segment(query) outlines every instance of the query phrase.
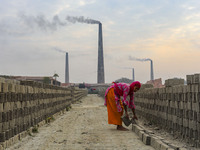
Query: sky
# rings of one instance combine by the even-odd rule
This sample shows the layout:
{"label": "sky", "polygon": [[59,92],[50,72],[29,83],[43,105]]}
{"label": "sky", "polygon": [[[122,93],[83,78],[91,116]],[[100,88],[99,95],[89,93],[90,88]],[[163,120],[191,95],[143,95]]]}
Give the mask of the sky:
{"label": "sky", "polygon": [[175,78],[181,78],[186,79],[186,75],[200,73],[200,41],[200,1],[196,0],[167,0],[163,1],[159,0],[61,0],[57,1],[53,0],[0,0],[0,75],[29,76],[53,76],[56,72],[59,76],[58,81],[65,82],[65,52],[68,52],[69,58],[69,81],[72,83],[97,83],[98,33],[98,25],[77,22],[73,23],[65,19],[68,17],[83,17],[86,19],[92,19],[102,23],[104,60],[105,82],[110,83],[123,77],[124,78],[132,79],[132,68],[134,68],[135,76],[135,80],[145,83],[150,79],[150,61],[138,61],[141,60],[153,60],[154,79],[162,78],[163,85],[166,79]]}

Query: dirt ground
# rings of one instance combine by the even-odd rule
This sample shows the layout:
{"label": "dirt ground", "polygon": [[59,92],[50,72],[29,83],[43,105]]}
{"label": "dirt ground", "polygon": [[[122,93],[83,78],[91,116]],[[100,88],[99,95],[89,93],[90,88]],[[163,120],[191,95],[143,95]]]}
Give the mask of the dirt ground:
{"label": "dirt ground", "polygon": [[16,144],[6,150],[96,150],[154,150],[154,148],[143,144],[139,138],[135,133],[131,131],[131,124],[129,127],[129,131],[120,131],[116,130],[116,126],[112,125],[108,125],[107,120],[107,110],[104,105],[104,99],[93,94],[88,96],[73,104],[71,109],[63,114],[57,117],[54,121],[39,128],[39,132],[28,136],[24,138]]}

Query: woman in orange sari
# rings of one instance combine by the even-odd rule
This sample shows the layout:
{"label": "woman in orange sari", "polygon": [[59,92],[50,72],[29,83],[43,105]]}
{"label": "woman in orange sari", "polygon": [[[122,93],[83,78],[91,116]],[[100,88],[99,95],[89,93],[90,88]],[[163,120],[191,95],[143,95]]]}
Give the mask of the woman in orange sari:
{"label": "woman in orange sari", "polygon": [[[125,114],[128,118],[127,105],[131,110],[132,108],[133,118],[134,119],[138,119],[135,113],[134,96],[134,92],[136,92],[140,89],[141,85],[142,84],[138,81],[136,81],[130,84],[124,83],[117,83],[113,82],[114,84],[107,89],[105,93],[105,101],[104,105],[107,106],[108,118],[108,124],[112,124],[117,125],[117,130],[127,131],[128,129],[123,127],[122,125],[122,121],[121,117],[123,114],[123,110],[125,110]],[[130,100],[127,100],[127,96],[130,96]],[[120,100],[120,96],[123,96],[122,100]]]}

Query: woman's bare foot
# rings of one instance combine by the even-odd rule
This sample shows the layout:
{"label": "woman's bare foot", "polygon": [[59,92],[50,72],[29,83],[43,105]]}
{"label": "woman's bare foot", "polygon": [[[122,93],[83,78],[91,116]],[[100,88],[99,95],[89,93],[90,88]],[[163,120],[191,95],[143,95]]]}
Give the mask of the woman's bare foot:
{"label": "woman's bare foot", "polygon": [[117,125],[117,130],[126,131],[127,131],[129,130],[121,125]]}

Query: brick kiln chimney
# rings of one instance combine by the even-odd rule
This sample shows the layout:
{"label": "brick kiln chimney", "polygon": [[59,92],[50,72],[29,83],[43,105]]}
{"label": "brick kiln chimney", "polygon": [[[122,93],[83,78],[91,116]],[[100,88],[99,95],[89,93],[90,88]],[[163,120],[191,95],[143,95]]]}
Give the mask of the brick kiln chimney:
{"label": "brick kiln chimney", "polygon": [[132,78],[133,76],[132,80],[135,81],[134,68],[132,68]]}
{"label": "brick kiln chimney", "polygon": [[69,83],[69,68],[68,57],[68,53],[66,51],[66,57],[65,70],[65,83]]}
{"label": "brick kiln chimney", "polygon": [[150,60],[151,63],[150,64],[151,73],[150,76],[151,80],[155,80],[154,79],[153,66],[153,62],[154,61]]}
{"label": "brick kiln chimney", "polygon": [[97,78],[97,83],[105,83],[104,74],[104,64],[103,49],[103,44],[102,29],[102,25],[103,24],[99,23],[99,30],[98,45],[98,63]]}

